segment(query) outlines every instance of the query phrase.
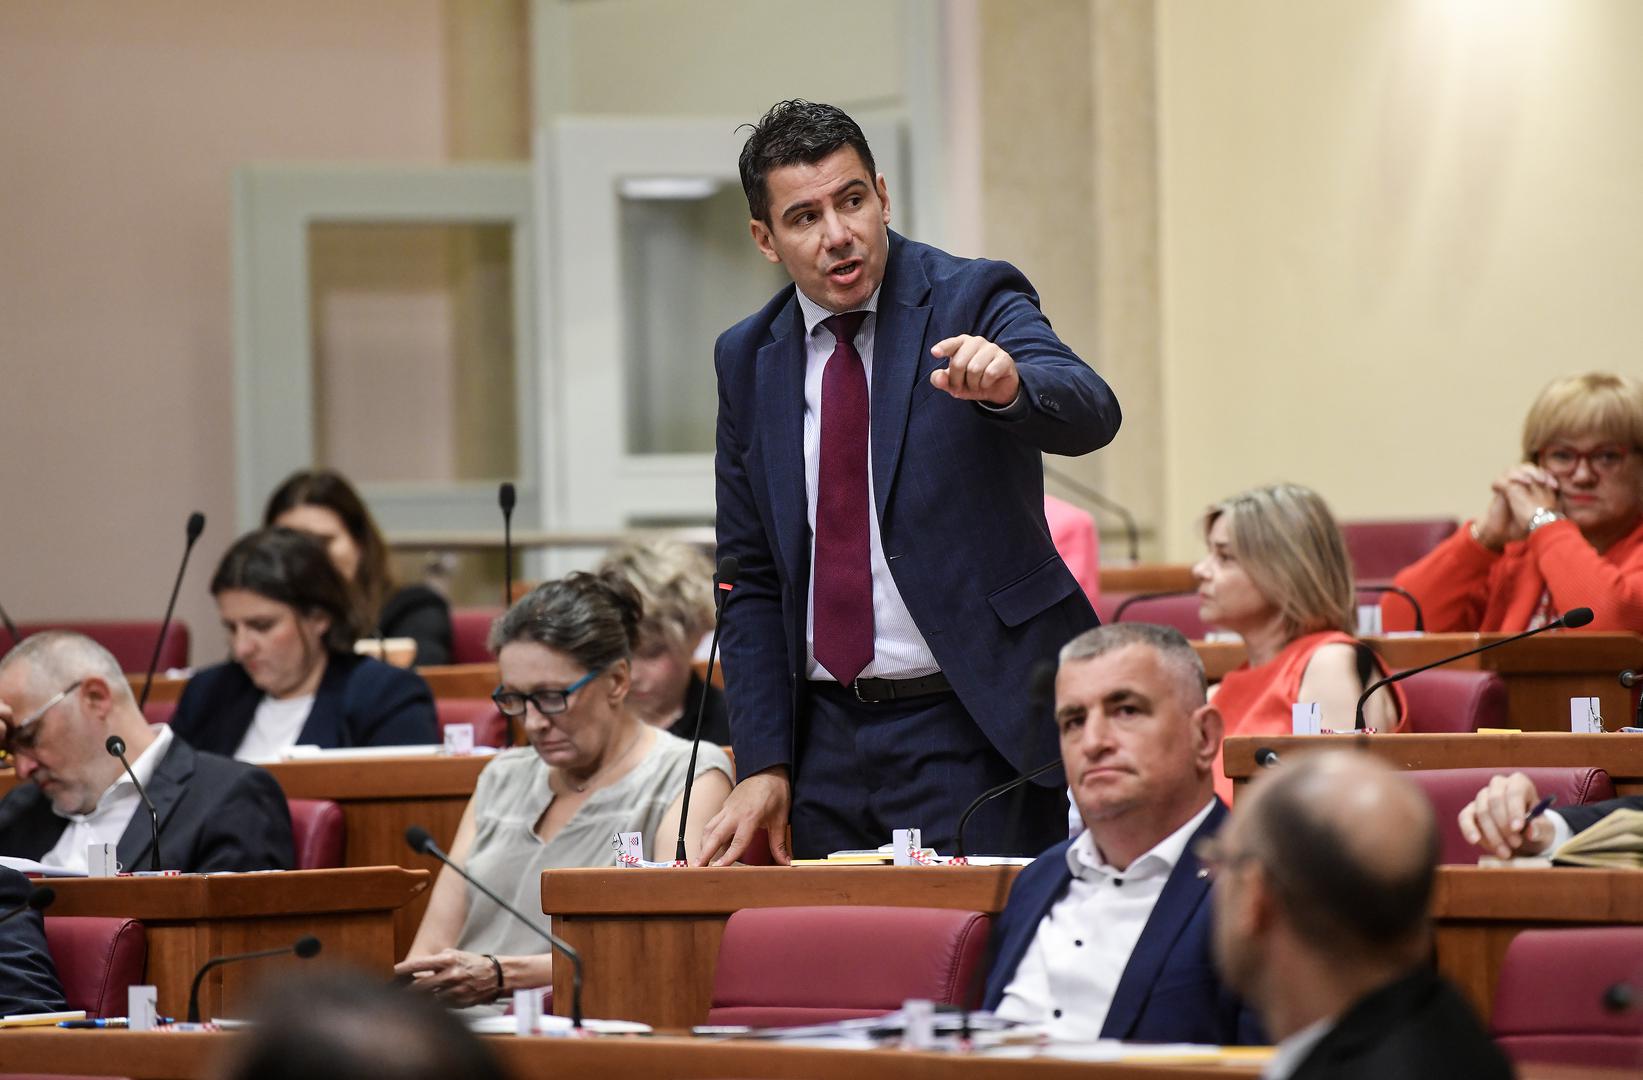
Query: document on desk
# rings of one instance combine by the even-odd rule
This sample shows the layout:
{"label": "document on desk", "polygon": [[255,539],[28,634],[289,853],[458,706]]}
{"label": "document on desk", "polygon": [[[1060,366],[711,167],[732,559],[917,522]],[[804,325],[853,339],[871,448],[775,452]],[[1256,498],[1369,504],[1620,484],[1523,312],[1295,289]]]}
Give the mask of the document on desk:
{"label": "document on desk", "polygon": [[47,866],[34,860],[18,857],[0,856],[0,865],[28,875],[47,877],[87,877],[87,872]]}

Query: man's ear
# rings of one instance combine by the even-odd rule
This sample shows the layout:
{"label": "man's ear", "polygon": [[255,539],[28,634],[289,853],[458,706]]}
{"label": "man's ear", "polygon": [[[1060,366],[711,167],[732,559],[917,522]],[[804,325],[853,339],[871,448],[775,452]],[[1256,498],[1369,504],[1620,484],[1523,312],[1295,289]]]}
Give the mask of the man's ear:
{"label": "man's ear", "polygon": [[98,675],[89,675],[82,678],[79,690],[82,708],[88,713],[100,721],[106,718],[113,706],[114,692],[106,679]]}
{"label": "man's ear", "polygon": [[887,227],[891,222],[890,199],[888,193],[887,184],[883,173],[878,173],[875,178],[875,188],[882,205],[882,222]]}
{"label": "man's ear", "polygon": [[773,239],[770,228],[760,219],[750,219],[750,232],[757,247],[768,261],[775,264],[781,263],[781,258],[773,244]]}
{"label": "man's ear", "polygon": [[1205,703],[1191,714],[1189,728],[1193,742],[1194,758],[1205,771],[1213,769],[1214,760],[1221,747],[1224,731],[1224,719],[1214,704]]}

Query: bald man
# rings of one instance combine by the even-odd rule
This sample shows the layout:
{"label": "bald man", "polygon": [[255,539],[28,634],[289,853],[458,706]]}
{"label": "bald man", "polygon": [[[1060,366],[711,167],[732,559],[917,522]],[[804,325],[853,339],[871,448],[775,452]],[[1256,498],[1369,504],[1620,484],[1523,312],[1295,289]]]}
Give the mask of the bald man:
{"label": "bald man", "polygon": [[1428,911],[1439,841],[1429,802],[1410,781],[1365,753],[1329,751],[1308,754],[1260,778],[1239,801],[1228,825],[1203,854],[1216,876],[1215,955],[1224,979],[1255,1005],[1272,1037],[1281,1040],[1263,1080],[1346,1080],[1393,1077],[1403,1080],[1509,1080],[1513,1071],[1460,994],[1431,968]]}

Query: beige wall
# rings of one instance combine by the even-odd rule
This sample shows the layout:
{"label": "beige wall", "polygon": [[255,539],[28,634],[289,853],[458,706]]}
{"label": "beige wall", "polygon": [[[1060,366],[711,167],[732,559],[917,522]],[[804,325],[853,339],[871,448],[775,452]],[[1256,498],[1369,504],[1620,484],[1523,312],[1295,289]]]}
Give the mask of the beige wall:
{"label": "beige wall", "polygon": [[189,510],[202,509],[209,518],[179,604],[210,659],[221,648],[205,583],[232,534],[230,179],[235,166],[257,159],[439,160],[446,152],[442,11],[437,0],[193,0],[147,0],[140,4],[78,0],[9,0],[0,8],[0,399],[0,600],[16,618],[113,616],[159,618],[171,583]]}
{"label": "beige wall", "polygon": [[1643,6],[1626,0],[1243,0],[1239,3],[1162,0],[1158,28],[1168,551],[1184,559],[1202,548],[1193,523],[1207,501],[1253,484],[1288,479],[1319,488],[1341,516],[1475,513],[1493,476],[1515,459],[1520,419],[1536,389],[1559,373],[1598,368],[1637,370],[1643,283]]}

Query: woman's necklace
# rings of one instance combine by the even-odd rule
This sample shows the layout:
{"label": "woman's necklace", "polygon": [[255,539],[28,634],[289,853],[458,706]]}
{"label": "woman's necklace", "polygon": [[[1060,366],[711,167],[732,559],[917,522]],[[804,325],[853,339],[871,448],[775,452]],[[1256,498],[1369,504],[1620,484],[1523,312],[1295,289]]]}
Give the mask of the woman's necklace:
{"label": "woman's necklace", "polygon": [[613,770],[624,762],[638,744],[644,733],[644,729],[641,725],[635,731],[620,755],[611,764],[602,766],[581,783],[574,782],[566,772],[566,781],[573,791],[579,794],[586,793],[596,780],[606,773]]}

